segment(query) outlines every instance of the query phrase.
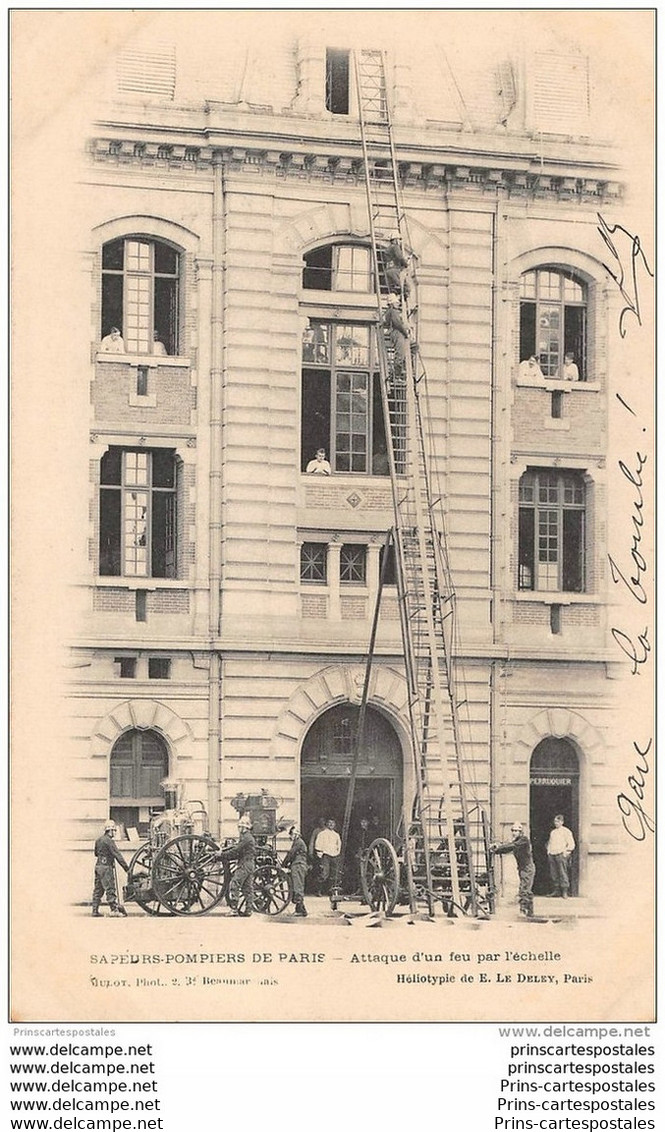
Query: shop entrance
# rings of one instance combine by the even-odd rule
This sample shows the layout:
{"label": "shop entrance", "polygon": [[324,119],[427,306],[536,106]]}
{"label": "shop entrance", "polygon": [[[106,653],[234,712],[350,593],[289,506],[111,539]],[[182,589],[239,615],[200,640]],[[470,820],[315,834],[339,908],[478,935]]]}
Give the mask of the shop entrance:
{"label": "shop entrance", "polygon": [[[401,814],[402,802],[402,754],[400,742],[391,724],[375,709],[367,707],[363,746],[359,757],[342,885],[343,891],[352,892],[359,890],[358,853],[376,836],[392,838]],[[353,746],[359,710],[355,705],[343,704],[330,709],[313,724],[304,741],[301,762],[301,829],[312,853],[314,836],[328,818],[333,818],[341,834],[350,777]],[[310,872],[310,888],[317,878]]]}
{"label": "shop entrance", "polygon": [[[579,848],[579,762],[577,754],[571,743],[564,739],[549,737],[540,742],[533,752],[530,767],[530,833],[536,870],[533,892],[542,895],[549,893],[552,888],[547,855],[547,844],[555,814],[560,813],[564,815],[564,823],[571,831]],[[577,895],[579,883],[579,849],[573,855],[571,871],[571,895]]]}

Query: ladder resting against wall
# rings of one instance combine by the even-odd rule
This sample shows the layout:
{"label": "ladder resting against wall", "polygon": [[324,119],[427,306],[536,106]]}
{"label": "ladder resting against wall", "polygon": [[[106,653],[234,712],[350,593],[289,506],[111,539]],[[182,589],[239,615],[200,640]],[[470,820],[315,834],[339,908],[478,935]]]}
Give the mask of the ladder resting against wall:
{"label": "ladder resting against wall", "polygon": [[[435,490],[426,440],[426,377],[415,336],[414,284],[407,219],[404,212],[389,109],[384,52],[361,49],[353,54],[372,248],[380,374],[395,523],[387,544],[384,561],[391,541],[394,547],[402,638],[409,695],[414,791],[402,820],[403,879],[413,911],[418,900],[425,900],[431,912],[437,900],[451,913],[456,908],[479,916],[494,908],[488,825],[485,813],[470,796],[462,753],[454,668],[455,597],[448,560],[441,498]],[[360,744],[382,585],[380,581],[357,740]],[[343,845],[348,833],[353,787],[351,781],[343,832]]]}

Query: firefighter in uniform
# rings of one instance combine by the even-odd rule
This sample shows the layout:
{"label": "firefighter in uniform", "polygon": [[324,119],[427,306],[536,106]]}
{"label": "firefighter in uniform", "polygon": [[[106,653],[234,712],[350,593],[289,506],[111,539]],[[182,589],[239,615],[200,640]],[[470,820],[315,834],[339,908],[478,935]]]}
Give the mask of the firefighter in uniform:
{"label": "firefighter in uniform", "polygon": [[288,829],[292,844],[282,863],[282,867],[286,868],[290,867],[293,891],[293,903],[295,907],[295,914],[301,916],[307,916],[307,911],[304,904],[304,889],[306,876],[308,869],[308,854],[307,847],[295,823]]}
{"label": "firefighter in uniform", "polygon": [[115,865],[116,860],[126,873],[128,869],[128,865],[113,840],[116,832],[116,823],[112,820],[108,820],[105,825],[103,834],[96,839],[94,849],[95,858],[94,883],[92,899],[92,916],[101,916],[99,908],[104,893],[112,916],[126,916],[127,914],[123,906],[119,904],[116,888]]}
{"label": "firefighter in uniform", "polygon": [[526,834],[521,823],[513,823],[511,830],[512,836],[512,841],[500,844],[491,844],[491,853],[499,855],[510,853],[514,855],[516,861],[519,879],[519,889],[518,894],[520,911],[530,919],[534,913],[534,902],[532,890],[535,876],[535,868],[530,840]]}
{"label": "firefighter in uniform", "polygon": [[251,916],[254,908],[254,881],[257,844],[251,829],[251,819],[248,814],[243,814],[238,821],[239,836],[236,844],[220,851],[219,858],[229,860],[237,860],[237,865],[231,880],[230,891],[231,903],[236,905],[241,894],[244,898],[244,908],[236,911],[239,916]]}

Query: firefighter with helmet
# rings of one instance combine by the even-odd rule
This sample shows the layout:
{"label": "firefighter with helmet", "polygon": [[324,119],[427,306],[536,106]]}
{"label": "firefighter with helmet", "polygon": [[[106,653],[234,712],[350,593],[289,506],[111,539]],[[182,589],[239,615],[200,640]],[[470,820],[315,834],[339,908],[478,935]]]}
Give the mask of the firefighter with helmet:
{"label": "firefighter with helmet", "polygon": [[[231,904],[236,906],[236,914],[243,916],[251,916],[254,908],[254,887],[255,861],[257,850],[257,844],[252,831],[252,823],[249,814],[244,813],[239,819],[238,824],[239,835],[237,843],[221,850],[219,854],[219,859],[234,860],[238,862],[232,877],[229,895]],[[244,897],[244,904],[243,908],[238,908],[239,896]]]}
{"label": "firefighter with helmet", "polygon": [[117,826],[113,820],[109,819],[105,825],[103,834],[96,839],[94,849],[95,860],[94,879],[94,885],[92,899],[92,916],[101,916],[100,905],[104,893],[110,909],[111,916],[126,916],[127,914],[123,906],[119,904],[116,886],[115,865],[116,860],[126,873],[128,866],[122,854],[114,842]]}

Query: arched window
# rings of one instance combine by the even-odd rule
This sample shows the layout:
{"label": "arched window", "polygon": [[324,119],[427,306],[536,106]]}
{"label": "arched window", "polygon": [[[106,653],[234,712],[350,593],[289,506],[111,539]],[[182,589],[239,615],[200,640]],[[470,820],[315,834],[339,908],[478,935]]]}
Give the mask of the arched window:
{"label": "arched window", "polygon": [[583,592],[585,588],[585,536],[586,494],[584,479],[580,472],[543,468],[527,469],[520,479],[519,494],[518,586],[520,590],[546,591]]}
{"label": "arched window", "polygon": [[317,315],[308,317],[302,340],[301,470],[314,473],[314,458],[317,450],[324,449],[327,464],[318,463],[317,474],[337,473],[388,474],[387,444],[380,385],[373,296],[371,250],[365,245],[331,243],[308,252],[304,257],[302,285],[304,291],[341,292],[358,299],[345,301],[343,309],[332,305],[332,300],[314,300]]}
{"label": "arched window", "polygon": [[328,244],[312,250],[305,255],[302,284],[304,289],[368,293],[372,291],[372,275],[371,252],[368,246],[353,244]]}
{"label": "arched window", "polygon": [[[550,378],[566,378],[583,381],[587,380],[587,321],[588,291],[586,283],[570,271],[554,266],[545,266],[523,273],[520,283],[520,361],[526,361],[533,356],[538,362],[543,375]],[[564,365],[576,367],[577,375],[571,367],[564,373]],[[572,360],[565,361],[568,354]]]}
{"label": "arched window", "polygon": [[101,338],[106,338],[116,326],[121,332],[126,352],[137,354],[164,353],[177,356],[179,349],[179,311],[180,253],[166,242],[135,236],[113,240],[103,245],[102,253],[102,305]]}
{"label": "arched window", "polygon": [[156,731],[132,729],[122,734],[112,748],[110,759],[110,806],[113,819],[125,826],[136,828],[145,827],[149,820],[150,810],[165,806],[160,784],[168,775],[168,750],[164,740]]}

